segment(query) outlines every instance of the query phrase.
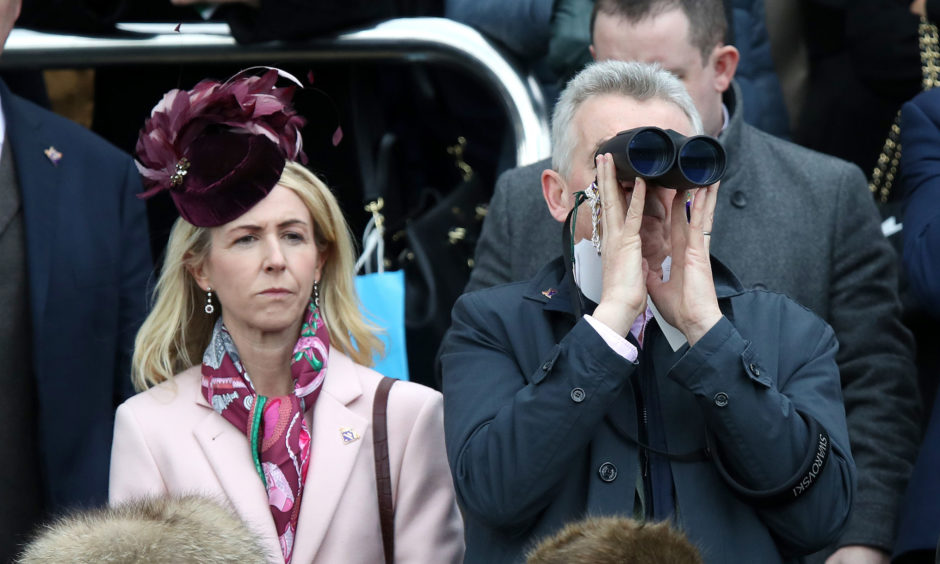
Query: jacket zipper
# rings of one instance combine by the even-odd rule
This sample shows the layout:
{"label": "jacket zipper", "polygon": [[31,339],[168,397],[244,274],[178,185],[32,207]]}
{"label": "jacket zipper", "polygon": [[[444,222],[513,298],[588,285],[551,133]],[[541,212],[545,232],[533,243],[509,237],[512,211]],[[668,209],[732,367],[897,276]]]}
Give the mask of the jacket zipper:
{"label": "jacket zipper", "polygon": [[[648,434],[649,418],[647,407],[643,395],[646,390],[646,378],[641,374],[645,371],[642,368],[635,373],[637,377],[637,384],[635,396],[639,419],[639,439],[642,444],[649,444]],[[640,461],[642,465],[642,479],[644,491],[644,514],[647,519],[652,519],[653,515],[652,506],[652,486],[650,476],[650,453],[646,447],[638,445],[638,451],[641,457]],[[640,366],[649,366],[648,352],[649,343],[645,342],[647,346],[641,349],[641,359]]]}
{"label": "jacket zipper", "polygon": [[[641,450],[643,458],[643,477],[646,478],[649,476],[649,453],[647,449],[641,447]],[[645,404],[641,407],[642,419],[642,432],[645,437],[648,435],[648,413]]]}

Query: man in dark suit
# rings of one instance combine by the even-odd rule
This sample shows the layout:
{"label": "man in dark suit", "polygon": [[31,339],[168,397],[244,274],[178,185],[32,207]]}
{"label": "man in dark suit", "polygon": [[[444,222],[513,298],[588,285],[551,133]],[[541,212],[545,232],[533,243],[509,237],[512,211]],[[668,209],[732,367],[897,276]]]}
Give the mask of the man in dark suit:
{"label": "man in dark suit", "polygon": [[[0,156],[0,322],[0,460],[0,561],[10,561],[27,533],[44,517],[72,506],[106,502],[114,407],[132,392],[129,378],[130,356],[136,331],[146,313],[146,284],[152,268],[145,208],[135,195],[141,190],[138,172],[131,158],[85,129],[13,94],[0,82],[0,106],[4,123]],[[0,0],[0,46],[6,39],[19,12],[19,0]]]}
{"label": "man in dark suit", "polygon": [[[721,1],[709,0],[629,2],[597,1],[592,50],[595,58],[658,62],[683,80],[701,113],[706,133],[718,136],[728,152],[728,168],[719,193],[711,250],[737,275],[745,287],[783,292],[833,325],[840,343],[838,357],[853,453],[859,467],[859,491],[847,528],[832,549],[837,549],[830,562],[886,562],[893,542],[898,504],[911,470],[919,434],[919,406],[911,336],[900,320],[895,254],[880,232],[878,216],[861,170],[849,163],[808,150],[763,133],[744,122],[740,92],[733,81],[738,56],[734,47],[723,44],[725,20]],[[477,249],[474,268],[467,290],[530,278],[547,262],[561,253],[561,231],[546,210],[539,185],[558,164],[545,161],[506,172],[498,181]]]}

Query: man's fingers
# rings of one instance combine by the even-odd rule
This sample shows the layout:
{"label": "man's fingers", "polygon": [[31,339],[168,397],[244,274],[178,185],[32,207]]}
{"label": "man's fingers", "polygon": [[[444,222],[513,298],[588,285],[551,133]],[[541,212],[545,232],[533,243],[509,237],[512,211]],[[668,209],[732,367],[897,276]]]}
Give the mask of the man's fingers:
{"label": "man's fingers", "polygon": [[645,204],[647,185],[645,180],[636,176],[630,203],[626,213],[625,226],[629,234],[638,234],[642,223]]}
{"label": "man's fingers", "polygon": [[596,157],[596,175],[598,188],[605,213],[609,211],[611,215],[619,221],[623,219],[623,203],[620,197],[618,184],[616,178],[615,167],[611,154],[603,154]]}
{"label": "man's fingers", "polygon": [[[711,237],[711,233],[714,222],[714,213],[717,202],[717,198],[718,182],[707,187],[697,190],[695,200],[692,211],[692,220],[690,224],[690,233],[693,235],[699,231],[703,233],[703,249],[707,254],[710,249]],[[693,248],[699,249],[697,243]]]}
{"label": "man's fingers", "polygon": [[602,206],[601,223],[603,227],[604,236],[612,236],[620,231],[620,226],[623,220],[623,205],[618,192],[618,188],[613,160],[610,154],[595,156],[597,188]]}
{"label": "man's fingers", "polygon": [[672,249],[673,261],[674,267],[679,266],[681,269],[681,261],[677,265],[676,257],[685,249],[688,236],[689,227],[686,210],[687,192],[679,191],[673,199],[672,203],[670,229],[670,241]]}
{"label": "man's fingers", "polygon": [[670,282],[664,282],[662,279],[662,271],[646,268],[644,272],[646,283],[647,294],[661,311],[665,308],[670,311],[674,310],[671,305],[672,296],[670,290],[675,284],[672,277],[670,277]]}
{"label": "man's fingers", "polygon": [[707,204],[707,195],[705,189],[700,188],[690,192],[693,196],[690,212],[690,218],[687,231],[687,247],[702,252],[706,249],[705,239],[711,235],[705,235],[711,231],[705,227],[704,211]]}
{"label": "man's fingers", "polygon": [[706,231],[711,232],[714,222],[714,215],[717,204],[719,182],[706,187],[706,194],[704,212],[704,220],[703,224]]}
{"label": "man's fingers", "polygon": [[711,237],[711,232],[714,222],[714,213],[717,202],[718,183],[705,187],[695,190],[694,200],[691,207],[691,215],[689,225],[689,247],[700,251],[709,252]]}
{"label": "man's fingers", "polygon": [[689,193],[692,194],[692,200],[690,208],[690,214],[688,223],[690,231],[701,231],[705,230],[703,212],[707,199],[705,190],[701,189],[690,190]]}

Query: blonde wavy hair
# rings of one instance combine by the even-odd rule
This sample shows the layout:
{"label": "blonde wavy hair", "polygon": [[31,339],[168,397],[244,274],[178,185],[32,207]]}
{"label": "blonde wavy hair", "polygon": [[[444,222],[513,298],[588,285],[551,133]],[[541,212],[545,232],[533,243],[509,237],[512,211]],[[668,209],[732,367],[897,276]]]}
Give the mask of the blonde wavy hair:
{"label": "blonde wavy hair", "polygon": [[[171,378],[176,374],[200,362],[211,337],[212,328],[222,309],[217,306],[213,315],[206,315],[203,309],[204,293],[190,274],[190,269],[202,264],[207,258],[211,243],[210,229],[194,226],[181,218],[175,222],[170,235],[163,267],[155,289],[153,308],[136,336],[132,367],[132,381],[139,392]],[[332,347],[336,347],[361,365],[371,366],[374,352],[383,353],[384,346],[374,333],[378,329],[363,319],[353,281],[355,254],[352,236],[338,203],[328,187],[315,175],[298,163],[287,162],[278,183],[296,193],[309,210],[314,226],[314,235],[319,252],[326,256],[320,283],[320,308],[328,328]]]}

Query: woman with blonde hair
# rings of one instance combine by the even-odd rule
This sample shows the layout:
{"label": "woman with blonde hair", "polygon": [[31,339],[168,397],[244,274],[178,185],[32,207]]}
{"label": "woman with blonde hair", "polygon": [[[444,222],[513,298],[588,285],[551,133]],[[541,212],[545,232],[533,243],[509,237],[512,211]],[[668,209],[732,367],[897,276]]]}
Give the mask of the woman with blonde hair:
{"label": "woman with blonde hair", "polygon": [[[367,367],[380,344],[360,315],[353,283],[353,243],[339,206],[327,187],[297,161],[305,161],[299,131],[304,122],[289,104],[294,88],[276,88],[278,77],[292,77],[272,68],[259,77],[240,73],[225,83],[203,81],[190,91],[171,90],[154,109],[138,141],[139,168],[150,196],[168,190],[181,216],[172,229],[153,309],[137,336],[133,379],[140,393],[117,409],[111,467],[110,496],[112,504],[134,498],[196,492],[228,500],[242,519],[261,537],[269,560],[288,562],[459,562],[463,553],[462,525],[444,452],[441,394],[406,381],[386,390],[379,375]],[[387,452],[393,517],[382,524],[377,493],[373,403],[380,388],[387,391]]]}

